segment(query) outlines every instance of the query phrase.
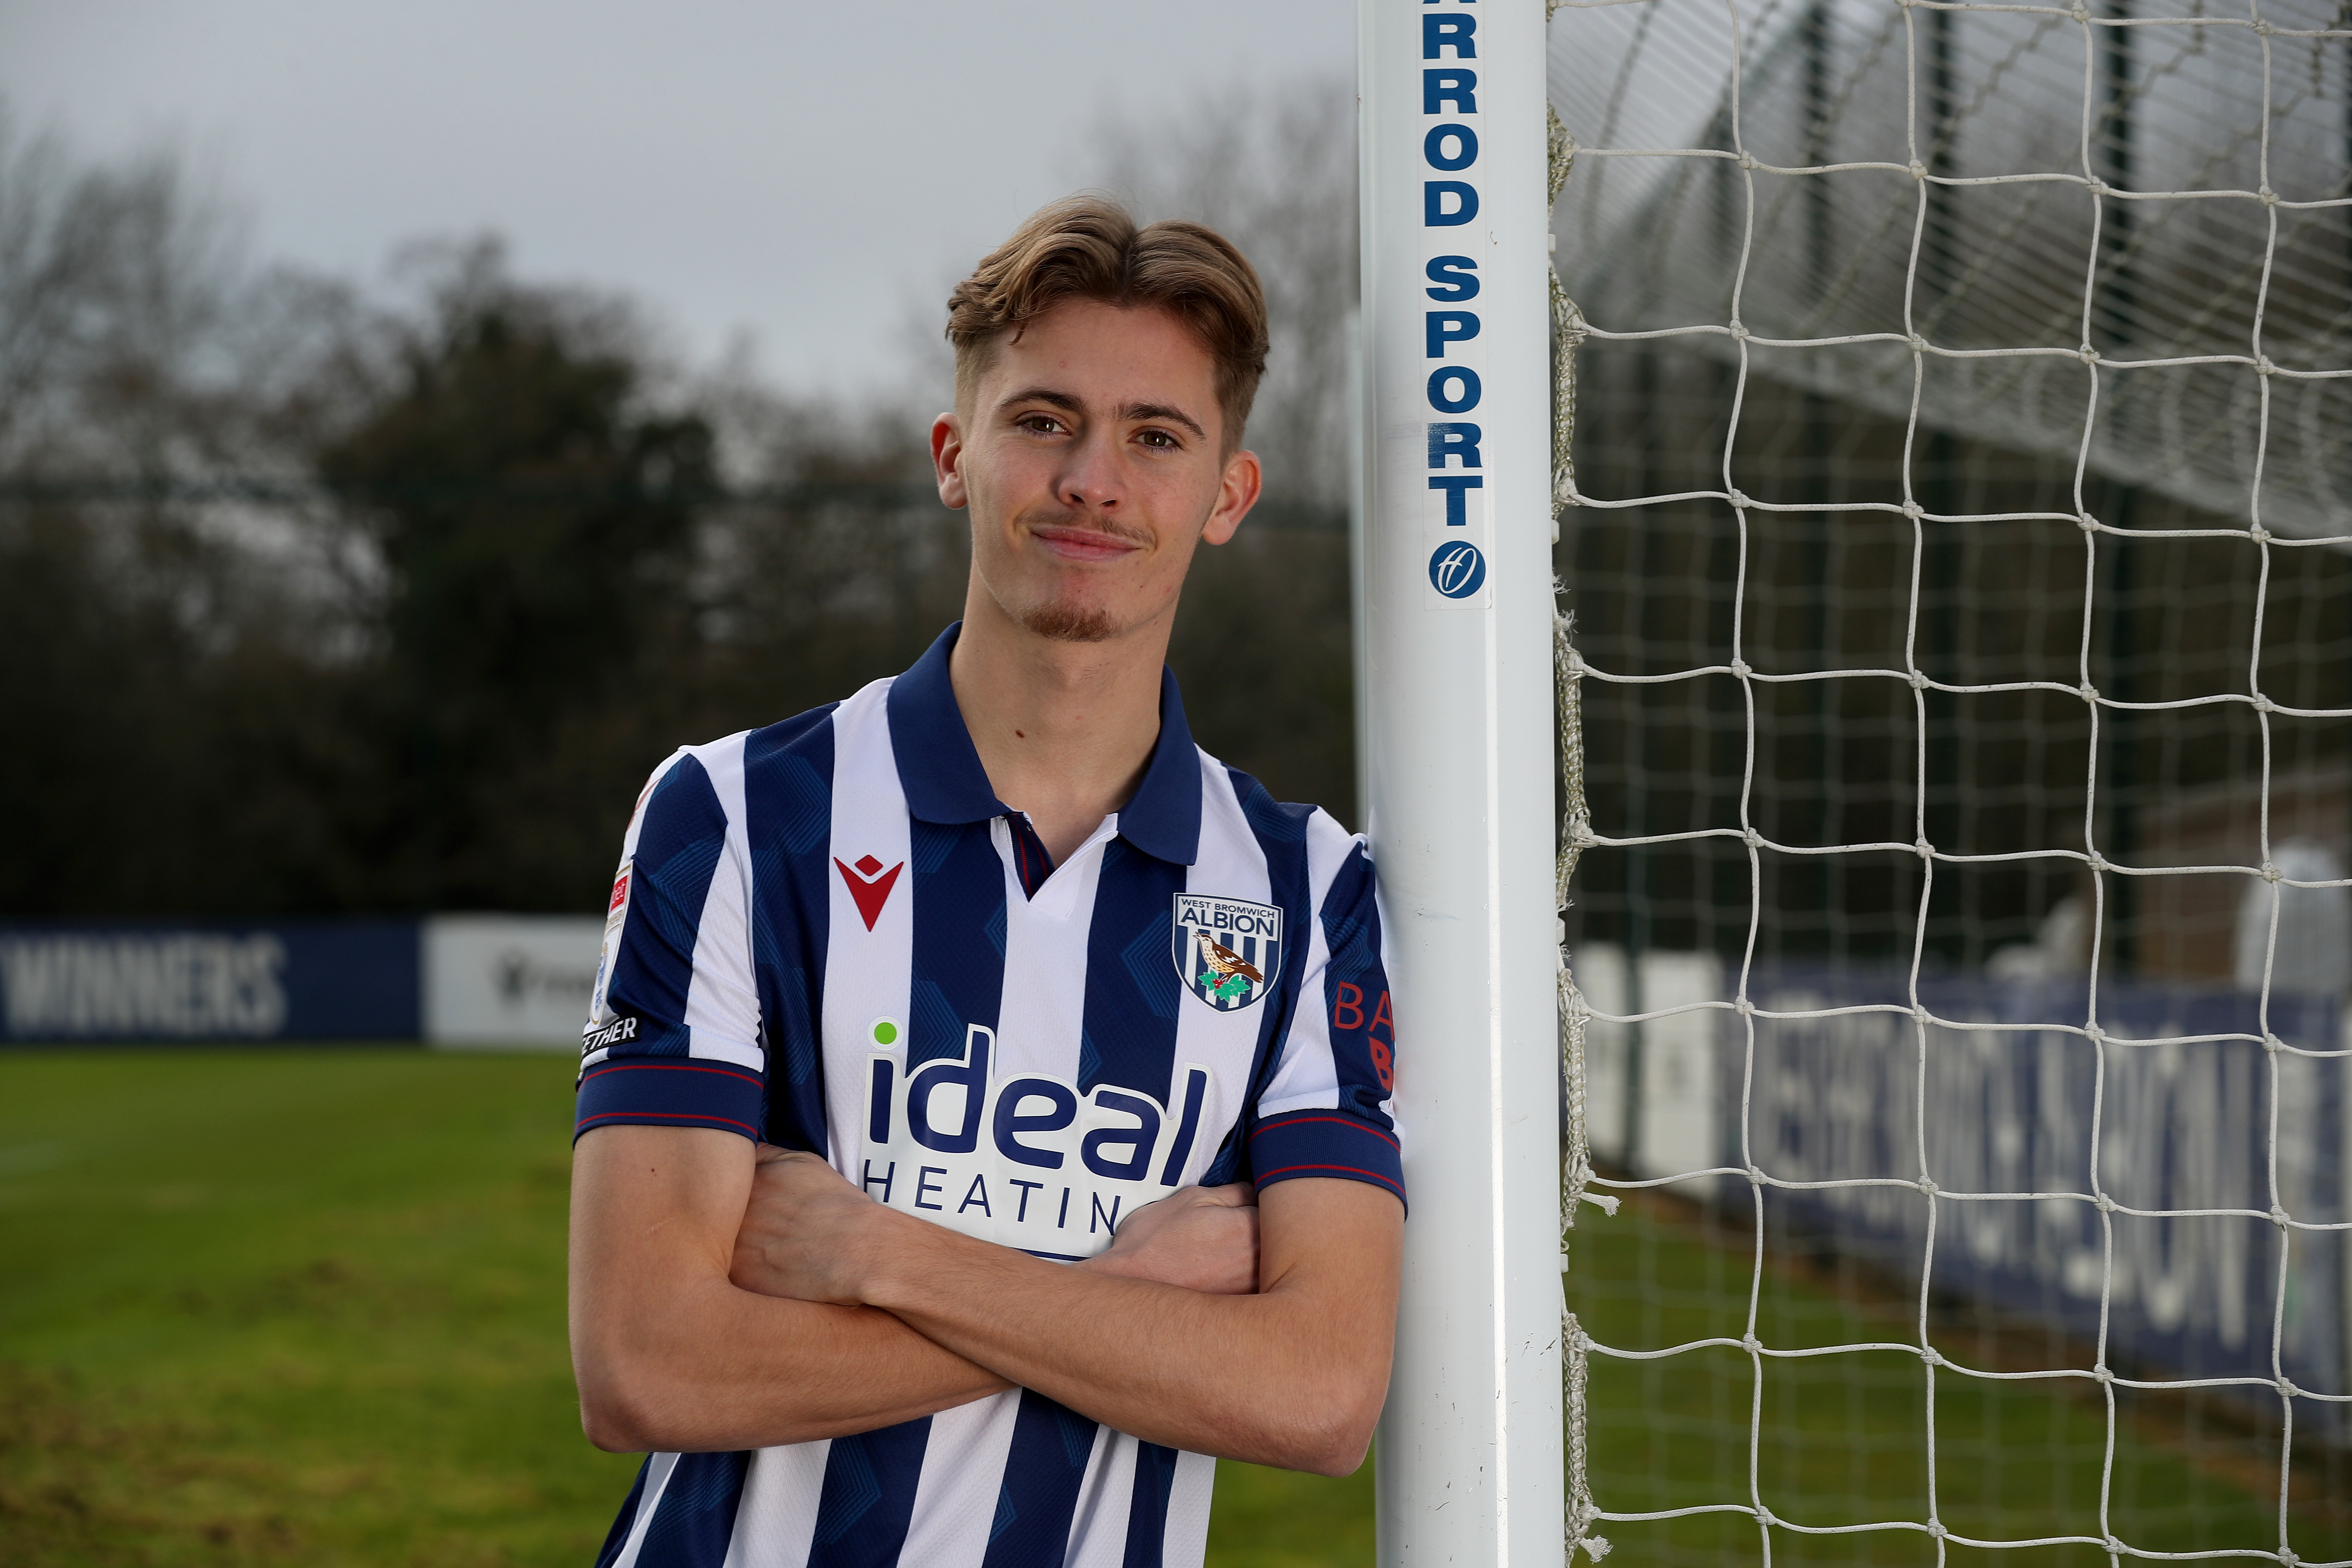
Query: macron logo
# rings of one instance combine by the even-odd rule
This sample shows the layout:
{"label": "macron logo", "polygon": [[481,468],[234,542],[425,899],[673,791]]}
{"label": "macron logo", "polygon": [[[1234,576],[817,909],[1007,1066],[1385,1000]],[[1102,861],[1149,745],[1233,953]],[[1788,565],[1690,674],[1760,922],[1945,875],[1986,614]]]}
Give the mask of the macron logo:
{"label": "macron logo", "polygon": [[887,868],[869,853],[853,865],[845,863],[836,858],[835,863],[848,889],[867,930],[872,931],[903,867],[904,862]]}

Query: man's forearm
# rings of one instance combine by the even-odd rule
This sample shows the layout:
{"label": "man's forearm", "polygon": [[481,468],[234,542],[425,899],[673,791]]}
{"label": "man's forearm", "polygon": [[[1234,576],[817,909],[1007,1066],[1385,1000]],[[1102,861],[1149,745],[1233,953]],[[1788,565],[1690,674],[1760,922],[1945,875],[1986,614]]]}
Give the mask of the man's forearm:
{"label": "man's forearm", "polygon": [[586,1433],[600,1447],[614,1450],[724,1451],[847,1435],[915,1418],[999,1392],[1008,1384],[880,1310],[761,1296],[730,1282],[730,1246],[751,1184],[750,1147],[729,1133],[625,1126],[601,1130],[583,1139],[575,1159],[571,1308],[573,1358]]}
{"label": "man's forearm", "polygon": [[880,1292],[892,1313],[934,1342],[1117,1430],[1172,1447],[1290,1468],[1350,1471],[1361,1450],[1346,1451],[1351,1391],[1345,1374],[1325,1381],[1307,1359],[1286,1352],[1307,1338],[1279,1297],[1213,1297],[1137,1280],[1087,1279],[985,1243],[941,1247]]}
{"label": "man's forearm", "polygon": [[[1269,1191],[1267,1275],[1260,1295],[1218,1296],[1067,1269],[914,1221],[894,1227],[861,1284],[862,1295],[950,1352],[1118,1430],[1171,1447],[1286,1468],[1345,1474],[1359,1463],[1385,1392],[1394,1311],[1393,1199],[1353,1183],[1299,1181]],[[1284,1234],[1307,1231],[1325,1243],[1311,1261],[1282,1257]],[[1350,1268],[1381,1276],[1339,1284],[1327,1267],[1336,1252]]]}
{"label": "man's forearm", "polygon": [[601,1447],[616,1451],[729,1451],[853,1435],[938,1413],[1009,1389],[1013,1384],[935,1342],[908,1322],[878,1308],[782,1300],[706,1279],[674,1294],[658,1320],[599,1330],[593,1294],[586,1293],[572,1342],[588,1435]]}
{"label": "man's forearm", "polygon": [[591,1440],[614,1451],[727,1451],[854,1435],[937,1413],[1013,1387],[1012,1383],[943,1347],[898,1317],[879,1309],[781,1300],[707,1280],[676,1294],[659,1325],[602,1332],[584,1321],[574,1338],[576,1363]]}
{"label": "man's forearm", "polygon": [[926,1415],[1003,1391],[1008,1383],[929,1340],[904,1321],[875,1309],[774,1300],[736,1289],[723,1280],[705,1280],[672,1298],[676,1315],[661,1327],[604,1333],[583,1322],[573,1337],[587,1435],[600,1447],[615,1451],[719,1451],[760,1447],[850,1435]]}

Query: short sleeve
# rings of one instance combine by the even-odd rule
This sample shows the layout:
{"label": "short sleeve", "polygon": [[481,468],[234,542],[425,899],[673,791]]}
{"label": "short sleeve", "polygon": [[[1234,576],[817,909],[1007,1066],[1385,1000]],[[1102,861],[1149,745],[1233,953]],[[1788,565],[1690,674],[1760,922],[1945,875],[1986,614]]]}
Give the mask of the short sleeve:
{"label": "short sleeve", "polygon": [[[727,744],[680,751],[656,771],[634,814],[608,903],[604,940],[583,1037],[574,1136],[612,1124],[703,1126],[760,1139],[764,1122],[765,1058],[749,949],[745,889],[722,796],[730,761]],[[740,780],[740,746],[735,749],[734,773]]]}
{"label": "short sleeve", "polygon": [[1298,1176],[1360,1180],[1405,1197],[1393,1101],[1396,1044],[1375,872],[1365,845],[1318,811],[1308,827],[1308,870],[1316,912],[1300,986],[1275,1069],[1260,1095],[1251,1132],[1249,1164],[1260,1187]]}

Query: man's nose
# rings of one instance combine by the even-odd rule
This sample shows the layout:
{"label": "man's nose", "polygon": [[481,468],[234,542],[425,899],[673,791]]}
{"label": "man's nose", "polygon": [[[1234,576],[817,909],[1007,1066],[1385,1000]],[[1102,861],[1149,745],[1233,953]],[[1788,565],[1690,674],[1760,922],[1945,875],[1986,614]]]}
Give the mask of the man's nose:
{"label": "man's nose", "polygon": [[1119,470],[1118,455],[1110,437],[1089,435],[1072,450],[1070,459],[1057,484],[1057,498],[1066,505],[1093,512],[1113,512],[1124,499],[1124,479]]}

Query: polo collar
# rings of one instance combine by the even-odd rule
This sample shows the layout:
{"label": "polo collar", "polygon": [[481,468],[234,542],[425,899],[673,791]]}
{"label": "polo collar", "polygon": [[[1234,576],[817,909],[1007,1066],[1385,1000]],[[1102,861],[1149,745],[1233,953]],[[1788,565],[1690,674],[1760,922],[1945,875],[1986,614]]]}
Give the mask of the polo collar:
{"label": "polo collar", "polygon": [[[916,664],[893,682],[887,695],[887,713],[893,751],[909,813],[919,820],[944,826],[979,823],[1012,811],[994,795],[953,695],[948,661],[961,629],[959,621],[947,628]],[[1159,735],[1140,784],[1118,815],[1119,834],[1137,847],[1166,863],[1190,866],[1197,859],[1202,812],[1201,770],[1173,674],[1162,667]]]}

